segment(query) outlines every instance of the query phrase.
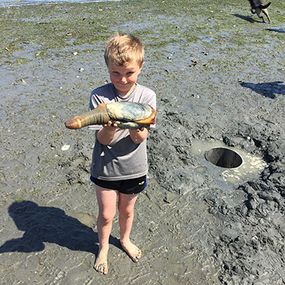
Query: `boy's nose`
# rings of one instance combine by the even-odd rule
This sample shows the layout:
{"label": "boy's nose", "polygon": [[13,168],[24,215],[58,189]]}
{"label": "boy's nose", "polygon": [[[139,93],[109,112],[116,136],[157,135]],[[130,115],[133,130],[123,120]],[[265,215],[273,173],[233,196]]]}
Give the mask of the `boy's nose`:
{"label": "boy's nose", "polygon": [[126,77],[122,77],[121,80],[121,82],[126,83],[127,83],[127,81]]}

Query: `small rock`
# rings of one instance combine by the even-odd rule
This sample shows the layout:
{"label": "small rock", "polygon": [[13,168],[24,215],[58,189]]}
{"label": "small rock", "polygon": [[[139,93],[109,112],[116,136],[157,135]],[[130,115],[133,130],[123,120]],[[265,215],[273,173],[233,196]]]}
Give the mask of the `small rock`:
{"label": "small rock", "polygon": [[62,151],[66,151],[69,150],[70,147],[71,146],[66,144],[62,146],[61,149]]}

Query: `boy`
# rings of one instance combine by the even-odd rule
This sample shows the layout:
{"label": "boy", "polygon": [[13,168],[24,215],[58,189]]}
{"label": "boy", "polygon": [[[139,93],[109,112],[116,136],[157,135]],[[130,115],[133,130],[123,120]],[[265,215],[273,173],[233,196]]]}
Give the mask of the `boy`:
{"label": "boy", "polygon": [[[134,215],[134,209],[138,194],[146,188],[146,176],[148,169],[146,142],[148,135],[148,129],[144,128],[138,129],[120,129],[110,121],[107,125],[94,127],[96,130],[96,138],[93,152],[91,170],[91,180],[95,183],[96,189],[96,194],[99,210],[97,226],[99,241],[99,252],[95,262],[94,267],[97,271],[104,274],[108,274],[108,267],[107,258],[109,246],[109,239],[112,227],[112,223],[116,213],[117,204],[118,204],[120,235],[120,242],[122,247],[132,260],[134,262],[138,262],[142,254],[140,249],[130,241],[130,235],[133,223]],[[110,77],[111,82],[92,91],[90,99],[90,108],[92,109],[102,102],[106,103],[120,101],[138,102],[148,104],[156,110],[156,94],[152,90],[136,83],[144,63],[144,49],[140,40],[136,37],[132,35],[122,34],[117,34],[108,41],[105,50],[104,57]]]}

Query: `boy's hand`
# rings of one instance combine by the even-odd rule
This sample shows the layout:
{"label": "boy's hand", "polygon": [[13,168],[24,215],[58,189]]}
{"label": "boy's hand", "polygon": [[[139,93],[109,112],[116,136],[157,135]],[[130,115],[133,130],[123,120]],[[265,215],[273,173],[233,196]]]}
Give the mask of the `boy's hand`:
{"label": "boy's hand", "polygon": [[103,125],[104,128],[106,128],[106,130],[115,131],[117,128],[118,127],[117,124],[111,121],[108,121],[108,123]]}

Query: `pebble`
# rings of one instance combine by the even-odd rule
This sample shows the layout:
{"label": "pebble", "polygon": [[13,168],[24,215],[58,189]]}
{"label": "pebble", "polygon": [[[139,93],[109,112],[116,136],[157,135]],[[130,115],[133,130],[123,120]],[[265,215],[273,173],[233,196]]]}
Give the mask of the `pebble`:
{"label": "pebble", "polygon": [[71,146],[66,144],[62,146],[61,149],[62,151],[66,151],[69,150],[70,147]]}

